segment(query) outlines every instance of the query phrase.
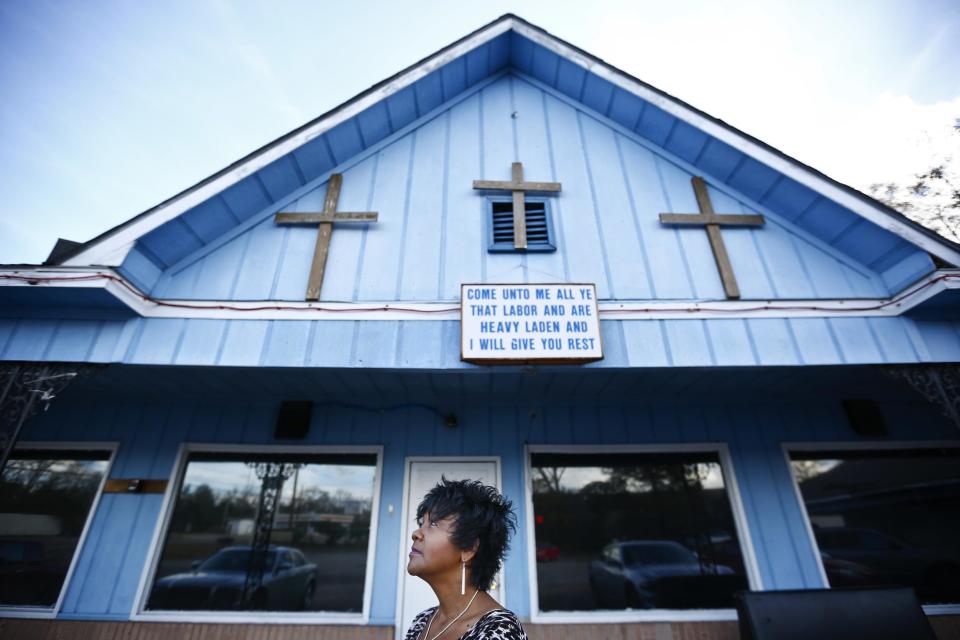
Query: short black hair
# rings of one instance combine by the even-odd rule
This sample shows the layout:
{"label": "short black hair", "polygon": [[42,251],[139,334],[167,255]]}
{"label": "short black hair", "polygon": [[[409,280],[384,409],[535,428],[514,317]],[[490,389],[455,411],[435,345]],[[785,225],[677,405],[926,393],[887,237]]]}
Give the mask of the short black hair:
{"label": "short black hair", "polygon": [[428,512],[436,521],[451,516],[456,517],[450,541],[461,550],[470,550],[479,541],[478,549],[471,564],[471,576],[470,581],[475,588],[486,591],[490,586],[509,547],[509,536],[516,530],[516,520],[512,503],[493,487],[485,485],[476,480],[448,480],[442,476],[441,481],[429,491],[417,507],[417,519],[419,523]]}

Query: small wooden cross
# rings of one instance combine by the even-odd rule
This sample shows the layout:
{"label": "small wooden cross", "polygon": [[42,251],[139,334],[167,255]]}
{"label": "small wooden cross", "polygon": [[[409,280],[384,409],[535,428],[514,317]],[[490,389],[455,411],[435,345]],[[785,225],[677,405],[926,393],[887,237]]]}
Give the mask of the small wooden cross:
{"label": "small wooden cross", "polygon": [[292,224],[297,225],[318,224],[318,232],[305,299],[309,301],[319,300],[327,256],[328,255],[334,222],[377,222],[378,212],[336,212],[342,181],[342,174],[332,174],[329,180],[322,212],[280,212],[275,215],[276,224]]}
{"label": "small wooden cross", "polygon": [[527,240],[525,210],[525,192],[538,193],[546,195],[554,195],[561,191],[561,184],[553,182],[523,182],[523,164],[515,161],[512,165],[512,181],[473,180],[473,189],[488,191],[511,191],[513,200],[514,244],[515,249],[527,249]]}
{"label": "small wooden cross", "polygon": [[700,176],[694,176],[692,182],[700,212],[695,214],[660,213],[659,218],[661,223],[685,226],[705,225],[710,243],[720,274],[726,297],[732,299],[740,299],[740,292],[720,230],[720,226],[761,226],[766,223],[763,215],[728,214],[718,214],[714,212],[704,181]]}

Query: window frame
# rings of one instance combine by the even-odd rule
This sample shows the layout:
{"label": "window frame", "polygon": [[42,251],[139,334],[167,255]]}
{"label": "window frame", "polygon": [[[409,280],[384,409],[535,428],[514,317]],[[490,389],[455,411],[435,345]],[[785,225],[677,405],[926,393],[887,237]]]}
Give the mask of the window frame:
{"label": "window frame", "polygon": [[748,585],[751,591],[763,591],[764,587],[732,459],[727,444],[723,442],[703,443],[580,445],[527,444],[524,448],[524,477],[525,523],[530,621],[540,624],[662,622],[737,621],[736,609],[655,609],[632,611],[586,611],[542,612],[539,608],[538,587],[536,571],[536,548],[532,487],[532,453],[596,454],[601,453],[712,453],[718,456],[725,487],[738,537]]}
{"label": "window frame", "polygon": [[487,241],[487,253],[513,253],[517,254],[540,253],[548,253],[557,251],[555,231],[552,221],[552,209],[551,198],[533,196],[525,198],[525,202],[543,203],[548,242],[544,244],[530,245],[525,249],[517,249],[511,244],[503,242],[495,242],[493,224],[493,203],[508,203],[512,205],[512,196],[487,195],[484,199],[484,207]]}
{"label": "window frame", "polygon": [[72,580],[103,494],[105,485],[111,474],[120,442],[113,441],[92,441],[88,442],[78,441],[19,441],[14,445],[13,456],[19,451],[61,451],[84,450],[101,451],[107,453],[107,465],[92,501],[56,601],[52,607],[13,605],[0,605],[0,616],[12,618],[50,619],[57,617],[61,611],[66,594]]}
{"label": "window frame", "polygon": [[[934,441],[830,441],[813,442],[809,441],[789,442],[781,442],[781,448],[785,465],[793,486],[795,498],[801,512],[810,552],[815,560],[821,582],[821,588],[830,589],[829,581],[821,558],[808,511],[791,464],[791,452],[831,450],[836,452],[908,450],[937,449],[941,448],[960,449],[960,440],[938,440]],[[925,615],[960,615],[960,602],[951,604],[921,605]]]}
{"label": "window frame", "polygon": [[[326,625],[334,624],[365,625],[369,623],[373,586],[372,582],[375,568],[380,499],[384,457],[382,445],[290,445],[181,443],[170,472],[168,484],[150,543],[129,618],[138,621],[281,624]],[[371,510],[370,534],[368,542],[361,613],[325,611],[310,612],[268,611],[198,611],[150,610],[146,607],[172,518],[177,496],[181,488],[190,454],[197,452],[231,454],[257,453],[276,454],[374,454],[376,459]]]}

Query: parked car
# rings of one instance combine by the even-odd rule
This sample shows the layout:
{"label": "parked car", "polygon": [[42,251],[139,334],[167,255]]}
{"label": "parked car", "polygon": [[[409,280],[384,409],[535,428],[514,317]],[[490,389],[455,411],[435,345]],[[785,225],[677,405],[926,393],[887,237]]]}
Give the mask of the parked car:
{"label": "parked car", "polygon": [[156,580],[148,605],[148,609],[187,610],[218,610],[248,608],[267,610],[299,610],[311,608],[316,587],[316,565],[308,562],[299,549],[271,545],[267,551],[262,583],[253,594],[249,605],[241,601],[252,551],[250,546],[235,546],[221,549],[204,561],[196,561],[192,572],[169,575]]}
{"label": "parked car", "polygon": [[730,568],[701,561],[696,554],[678,542],[665,540],[642,540],[609,543],[602,551],[599,558],[591,562],[589,569],[589,580],[594,597],[600,606],[606,608],[693,608],[717,606],[732,606],[732,592],[738,588],[745,588],[745,581]]}

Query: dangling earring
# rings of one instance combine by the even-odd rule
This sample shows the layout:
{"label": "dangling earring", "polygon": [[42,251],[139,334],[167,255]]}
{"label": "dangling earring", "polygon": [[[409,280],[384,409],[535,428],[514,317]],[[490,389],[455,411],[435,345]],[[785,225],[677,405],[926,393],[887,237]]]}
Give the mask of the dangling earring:
{"label": "dangling earring", "polygon": [[461,595],[465,595],[465,561],[462,561],[461,582]]}

